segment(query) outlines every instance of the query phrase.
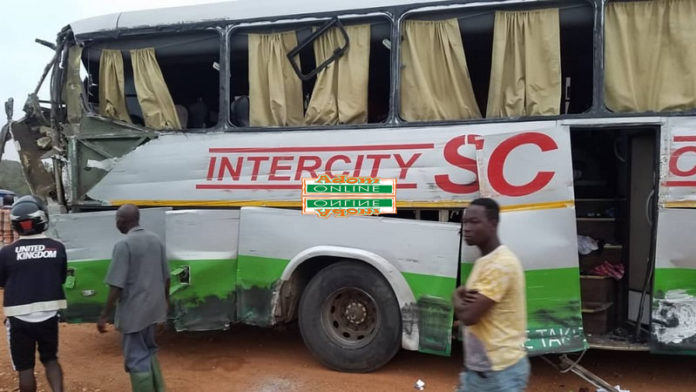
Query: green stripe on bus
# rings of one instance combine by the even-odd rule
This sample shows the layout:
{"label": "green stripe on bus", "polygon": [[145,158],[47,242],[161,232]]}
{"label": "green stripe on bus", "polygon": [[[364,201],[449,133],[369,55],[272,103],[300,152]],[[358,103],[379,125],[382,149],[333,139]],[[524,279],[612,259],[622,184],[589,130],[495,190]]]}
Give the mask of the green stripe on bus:
{"label": "green stripe on bus", "polygon": [[424,296],[431,296],[438,297],[449,300],[451,298],[455,283],[455,278],[444,277],[436,276],[404,272],[402,273],[413,293],[416,300]]}
{"label": "green stripe on bus", "polygon": [[[527,310],[530,316],[529,321],[531,327],[547,325],[549,320],[559,317],[557,321],[564,320],[574,316],[579,317],[580,313],[580,293],[579,272],[578,268],[530,270],[525,271],[527,302]],[[425,295],[438,297],[450,300],[455,286],[455,279],[451,278],[403,272],[402,273],[414,294],[416,300]],[[462,264],[462,280],[465,281],[471,271],[472,264]]]}
{"label": "green stripe on bus", "polygon": [[682,289],[691,295],[696,295],[696,268],[656,268],[654,284],[655,296],[658,298],[662,297],[666,291]]}
{"label": "green stripe on bus", "polygon": [[290,260],[284,259],[262,257],[246,255],[238,255],[238,269],[239,273],[237,277],[237,285],[244,289],[248,289],[253,287],[264,288],[271,288],[275,281],[279,280]]}
{"label": "green stripe on bus", "polygon": [[[208,296],[212,295],[224,298],[233,290],[236,279],[237,259],[218,259],[216,260],[174,260],[169,262],[170,270],[174,270],[181,266],[189,266],[191,270],[190,275],[190,285],[177,296],[186,297]],[[73,288],[65,288],[66,295],[75,293],[75,299],[81,303],[90,302],[102,303],[106,300],[107,286],[104,282],[107,273],[110,260],[91,260],[89,261],[74,261],[68,263],[68,268],[75,269],[75,284]],[[81,295],[81,290],[85,289],[95,290],[95,295],[87,297]],[[172,277],[173,285],[176,278]]]}
{"label": "green stripe on bus", "polygon": [[[527,302],[528,328],[543,328],[553,325],[572,327],[582,327],[581,314],[579,269],[575,267],[548,269],[525,270],[525,279]],[[465,282],[474,264],[466,263],[461,265],[461,271],[462,281]]]}

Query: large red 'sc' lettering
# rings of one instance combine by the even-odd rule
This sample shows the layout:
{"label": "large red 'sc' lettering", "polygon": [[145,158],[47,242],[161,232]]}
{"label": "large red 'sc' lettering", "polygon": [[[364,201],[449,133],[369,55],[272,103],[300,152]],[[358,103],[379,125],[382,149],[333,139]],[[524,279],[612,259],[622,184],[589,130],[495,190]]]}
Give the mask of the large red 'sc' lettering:
{"label": "large red 'sc' lettering", "polygon": [[516,148],[522,145],[529,144],[534,144],[538,146],[542,152],[558,149],[558,146],[552,138],[545,134],[534,132],[530,132],[516,135],[502,142],[492,153],[489,160],[488,171],[488,176],[489,182],[493,189],[505,196],[522,196],[531,194],[540,190],[548,184],[556,173],[549,171],[544,171],[538,172],[534,179],[528,183],[523,185],[515,185],[511,184],[505,179],[503,169],[508,155]]}
{"label": "large red 'sc' lettering", "polygon": [[[476,160],[463,156],[458,153],[458,149],[462,146],[466,144],[467,135],[463,135],[452,139],[446,143],[443,152],[444,157],[447,162],[453,165],[471,172],[477,176],[477,167]],[[435,183],[444,191],[459,194],[470,194],[478,191],[479,187],[478,181],[468,184],[460,184],[452,182],[447,174],[439,174],[434,176]]]}
{"label": "large red 'sc' lettering", "polygon": [[696,165],[692,168],[688,170],[684,171],[678,168],[678,161],[681,155],[688,152],[696,152],[696,146],[686,146],[678,149],[673,152],[669,162],[669,166],[670,172],[678,176],[683,177],[688,177],[696,174]]}

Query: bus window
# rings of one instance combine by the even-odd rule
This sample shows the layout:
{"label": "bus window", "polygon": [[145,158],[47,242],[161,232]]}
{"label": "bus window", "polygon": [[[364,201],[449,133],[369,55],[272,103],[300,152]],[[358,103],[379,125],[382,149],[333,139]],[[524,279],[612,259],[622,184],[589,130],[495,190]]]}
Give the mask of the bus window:
{"label": "bus window", "polygon": [[[127,37],[114,40],[98,41],[88,45],[83,51],[83,61],[88,73],[88,101],[94,111],[108,117],[156,129],[197,129],[214,127],[218,123],[219,111],[219,35],[214,31],[158,35],[149,35],[145,37]],[[111,105],[112,99],[120,100],[119,95],[124,100],[126,113],[115,118],[103,107]],[[155,118],[160,116],[157,111],[169,120],[159,121]],[[100,74],[100,63],[109,68]],[[109,93],[113,98],[104,99]],[[100,75],[104,86],[100,86]]]}
{"label": "bus window", "polygon": [[[373,18],[368,20],[332,21],[331,26],[324,23],[303,24],[286,28],[247,28],[233,31],[230,38],[230,116],[232,125],[239,127],[290,127],[377,123],[387,120],[389,109],[390,49],[383,43],[389,41],[391,24]],[[342,55],[334,56],[336,49],[343,49]]]}
{"label": "bus window", "polygon": [[623,2],[612,1],[606,5],[605,20],[605,52],[604,56],[605,70],[605,103],[608,109],[617,112],[658,112],[691,110],[696,108],[696,77],[693,72],[693,66],[696,62],[696,31],[693,27],[696,19],[696,3],[692,1],[673,1],[667,2],[657,1]]}
{"label": "bus window", "polygon": [[[593,92],[593,33],[594,11],[589,3],[579,1],[575,2],[548,2],[541,8],[529,5],[483,6],[448,10],[447,15],[438,10],[409,15],[401,27],[402,41],[400,87],[400,116],[407,121],[436,121],[487,118],[539,116],[552,116],[585,112],[591,107]],[[422,38],[425,33],[434,37],[423,42],[438,40],[442,45],[418,45],[411,36]],[[422,29],[429,24],[429,31],[414,31],[414,27]],[[425,60],[442,57],[442,61]]]}

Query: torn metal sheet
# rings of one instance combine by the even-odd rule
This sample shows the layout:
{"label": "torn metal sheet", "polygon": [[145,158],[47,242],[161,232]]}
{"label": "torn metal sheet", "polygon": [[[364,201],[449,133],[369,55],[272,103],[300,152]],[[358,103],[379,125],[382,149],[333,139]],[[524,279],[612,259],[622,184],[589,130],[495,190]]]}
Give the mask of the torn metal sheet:
{"label": "torn metal sheet", "polygon": [[77,124],[81,120],[82,114],[82,95],[83,85],[80,76],[80,72],[82,51],[83,47],[75,45],[69,48],[65,84],[63,91],[63,99],[67,107],[67,119],[69,123]]}
{"label": "torn metal sheet", "polygon": [[42,138],[36,118],[28,117],[20,121],[12,123],[11,132],[22,166],[24,176],[28,183],[33,194],[38,196],[44,200],[47,200],[56,194],[56,186],[54,178],[52,174],[43,163],[42,157],[47,151],[39,147],[36,142],[38,139]]}
{"label": "torn metal sheet", "polygon": [[663,297],[655,299],[655,304],[653,315],[653,333],[658,343],[679,345],[683,343],[687,343],[692,347],[696,342],[696,296],[688,294],[686,290],[680,289],[667,291]]}
{"label": "torn metal sheet", "polygon": [[86,168],[95,168],[100,169],[106,171],[110,171],[113,167],[114,163],[116,162],[116,158],[108,158],[110,159],[98,160],[88,159],[87,161]]}
{"label": "torn metal sheet", "polygon": [[663,208],[659,211],[655,260],[656,266],[653,287],[651,330],[651,350],[658,352],[682,352],[696,350],[696,243],[693,239],[693,232],[684,228],[692,227],[696,219],[696,209]]}

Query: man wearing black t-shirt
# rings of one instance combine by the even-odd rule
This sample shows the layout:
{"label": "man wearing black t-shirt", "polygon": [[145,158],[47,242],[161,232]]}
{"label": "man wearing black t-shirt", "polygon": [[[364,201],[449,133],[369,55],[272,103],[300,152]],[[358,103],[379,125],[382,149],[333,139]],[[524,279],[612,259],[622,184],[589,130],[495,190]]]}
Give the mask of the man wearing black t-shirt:
{"label": "man wearing black t-shirt", "polygon": [[66,301],[62,286],[66,278],[67,270],[67,258],[63,244],[47,237],[43,234],[48,227],[48,216],[42,202],[33,196],[26,196],[17,200],[13,205],[11,211],[12,226],[20,235],[17,241],[0,249],[0,287],[4,287],[4,312],[12,363],[15,370],[19,372],[19,392],[36,391],[36,381],[34,376],[35,352],[37,344],[40,360],[45,368],[47,378],[53,392],[63,391],[63,379],[61,367],[57,360],[58,342],[58,310],[66,308]]}

